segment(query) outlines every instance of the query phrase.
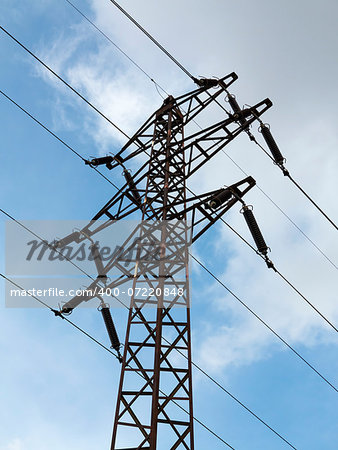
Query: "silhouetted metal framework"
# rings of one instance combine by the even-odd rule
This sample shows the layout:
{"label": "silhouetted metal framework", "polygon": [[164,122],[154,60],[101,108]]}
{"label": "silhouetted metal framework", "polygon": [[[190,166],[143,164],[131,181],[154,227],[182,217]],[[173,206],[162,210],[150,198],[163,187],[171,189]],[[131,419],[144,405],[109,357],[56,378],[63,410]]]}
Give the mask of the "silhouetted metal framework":
{"label": "silhouetted metal framework", "polygon": [[[114,450],[118,442],[118,432],[123,428],[133,427],[138,430],[129,437],[135,448],[157,448],[157,442],[165,442],[171,448],[193,448],[192,392],[191,377],[191,355],[188,271],[188,231],[185,224],[186,212],[180,214],[180,221],[172,220],[172,214],[179,211],[172,206],[180,204],[184,209],[186,205],[185,172],[186,167],[185,160],[183,128],[183,116],[173,98],[169,98],[156,115],[143,209],[143,220],[154,215],[161,222],[142,221],[140,245],[141,249],[148,245],[150,237],[152,242],[157,241],[161,250],[160,262],[150,275],[147,269],[149,264],[147,260],[139,259],[135,272],[122,366],[122,371],[117,403],[112,444]],[[179,349],[187,358],[178,358],[175,349]],[[176,405],[180,405],[192,414],[187,415]],[[141,375],[136,383],[134,371]],[[168,338],[165,342],[162,338],[163,334]]]}
{"label": "silhouetted metal framework", "polygon": [[[132,280],[132,291],[112,440],[111,449],[161,449],[165,448],[176,449],[194,449],[191,362],[190,311],[188,252],[189,245],[197,239],[256,184],[253,178],[248,177],[230,186],[202,194],[187,196],[186,180],[243,131],[248,132],[250,125],[272,105],[269,99],[242,110],[238,109],[219,122],[196,132],[185,135],[187,125],[222,94],[229,98],[228,88],[237,78],[235,72],[221,79],[201,79],[197,89],[175,99],[170,95],[159,108],[116,155],[93,159],[87,163],[95,167],[104,163],[109,169],[122,168],[126,183],[80,232],[71,234],[60,246],[71,240],[78,242],[94,235],[117,220],[142,214],[142,220],[123,246],[126,255],[129,244],[137,238],[138,256],[131,266],[125,267],[121,262],[121,254],[114,256],[104,265],[99,257],[95,260],[98,273],[97,279],[92,283],[91,289],[104,281],[106,287],[113,288]],[[88,298],[75,297],[62,307],[64,312],[68,312]],[[141,257],[147,252],[147,247],[154,246],[160,249],[159,259]],[[112,268],[119,268],[121,275],[109,283],[107,277]],[[132,176],[125,166],[131,159],[138,168]]]}

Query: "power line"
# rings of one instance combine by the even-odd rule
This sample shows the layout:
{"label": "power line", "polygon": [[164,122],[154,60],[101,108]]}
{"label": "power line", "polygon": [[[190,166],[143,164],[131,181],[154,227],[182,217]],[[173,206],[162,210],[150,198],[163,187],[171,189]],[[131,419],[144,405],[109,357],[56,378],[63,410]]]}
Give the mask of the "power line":
{"label": "power line", "polygon": [[[281,164],[277,164],[277,165],[282,171],[284,176],[288,177],[290,180],[297,188],[315,207],[333,226],[338,231],[338,227],[334,222],[322,209],[311,197],[295,180],[291,175],[288,170],[284,167],[283,163]],[[274,159],[262,145],[255,139],[253,140],[274,163],[276,163]]]}
{"label": "power line", "polygon": [[275,268],[275,272],[292,288],[302,299],[328,323],[337,333],[338,331],[338,330],[336,326],[332,324],[332,322],[327,319],[327,317],[322,314],[306,297],[282,274],[276,269]]}
{"label": "power line", "polygon": [[[17,106],[23,111],[27,114],[45,129],[51,133],[51,134],[68,148],[70,148],[73,152],[75,154],[83,160],[85,159],[70,147],[66,143],[44,126],[41,122],[37,121],[34,117],[25,110],[19,106],[16,102],[12,102]],[[254,413],[235,397],[224,388],[222,389],[226,392],[241,405],[246,409],[265,425],[286,442],[288,442]],[[45,242],[42,238],[35,233],[30,230],[5,211],[0,209],[1,212],[31,233],[42,241]],[[76,325],[64,317],[62,315],[61,317],[66,320],[79,330],[97,343],[102,346],[101,344]],[[71,261],[70,262],[74,265],[80,270],[91,278],[88,274]],[[52,309],[46,304],[40,301],[40,303],[48,307],[55,313],[57,312]],[[205,374],[207,375],[205,371],[199,367],[194,363],[195,366]],[[3,93],[5,97],[12,101],[7,95]],[[211,432],[217,436],[211,429],[206,428]],[[220,438],[224,444],[224,441]],[[208,376],[210,379],[212,377]]]}
{"label": "power line", "polygon": [[[81,159],[84,161],[86,160],[77,152],[60,138],[39,121],[26,110],[23,108],[2,91],[0,93],[4,96],[19,108],[54,137],[69,149]],[[277,270],[275,269],[276,273],[299,295],[332,327],[336,332],[338,330],[318,309],[290,282]],[[221,217],[222,222],[227,226],[250,247],[254,251],[259,254],[249,242],[247,241]],[[103,178],[111,184],[117,189],[118,189],[116,185],[95,168],[94,168]],[[192,194],[193,192],[189,188],[188,189]]]}
{"label": "power line", "polygon": [[306,197],[317,209],[334,227],[337,231],[338,229],[338,227],[333,221],[319,206],[305,191],[294,179],[290,174],[291,173],[288,173],[288,177],[291,181]]}
{"label": "power line", "polygon": [[194,81],[195,81],[195,79],[191,73],[168,51],[146,30],[124,9],[114,0],[110,0],[110,2],[122,12],[125,16],[151,40],[159,49],[177,65],[186,75]]}
{"label": "power line", "polygon": [[[54,309],[49,305],[33,294],[28,291],[26,291],[23,287],[16,283],[11,279],[4,275],[5,274],[0,273],[0,276],[6,281],[10,283],[19,289],[25,292],[34,299],[54,313],[54,315],[60,317],[95,343],[105,350],[118,359],[118,356],[107,347],[95,338],[73,322],[66,317],[59,311]],[[219,440],[231,449],[235,449],[230,445],[225,440],[212,430],[200,420],[193,416],[193,419],[198,423],[204,428],[212,434]],[[188,411],[176,402],[174,401],[175,404],[185,412],[188,413]],[[167,395],[162,391],[160,392],[165,395]],[[137,373],[142,376],[138,371]]]}
{"label": "power line", "polygon": [[66,143],[54,133],[44,125],[37,119],[32,115],[25,109],[16,102],[4,92],[0,89],[0,93],[8,100],[22,111],[33,120],[37,123],[66,147],[77,156],[84,162],[85,162],[85,160],[81,154],[80,154],[69,145]]}
{"label": "power line", "polygon": [[285,213],[273,199],[256,184],[257,187],[270,202],[275,205],[276,208],[285,216],[302,235],[309,241],[311,245],[315,247],[322,256],[338,271],[338,267],[316,243],[290,218],[290,216]]}

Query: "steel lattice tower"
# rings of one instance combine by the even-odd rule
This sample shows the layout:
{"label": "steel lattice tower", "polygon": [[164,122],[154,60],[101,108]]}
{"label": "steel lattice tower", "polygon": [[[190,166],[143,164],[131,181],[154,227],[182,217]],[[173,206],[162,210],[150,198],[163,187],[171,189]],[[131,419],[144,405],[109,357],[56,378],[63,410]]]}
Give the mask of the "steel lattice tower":
{"label": "steel lattice tower", "polygon": [[[93,236],[117,221],[141,213],[142,220],[121,248],[125,250],[103,264],[97,247],[92,243],[91,247],[98,274],[97,279],[89,286],[93,291],[92,297],[77,296],[64,305],[61,312],[70,312],[81,303],[97,296],[94,288],[99,285],[111,288],[132,282],[132,289],[123,357],[112,439],[111,450],[161,449],[194,449],[193,428],[192,379],[188,253],[189,247],[237,202],[243,202],[242,198],[256,183],[250,176],[232,185],[202,194],[187,196],[186,180],[243,131],[250,135],[249,128],[272,104],[268,98],[246,109],[240,108],[227,89],[238,78],[234,72],[221,79],[197,79],[198,88],[175,99],[171,95],[166,99],[161,108],[154,113],[117,154],[87,161],[93,167],[105,164],[109,169],[122,168],[126,183],[105,205],[82,230],[73,233],[57,243],[60,248],[73,241],[79,243],[86,239],[92,240]],[[221,94],[225,94],[233,111],[224,119],[197,132],[187,132],[187,126],[207,107],[215,102]],[[102,311],[113,348],[119,351],[119,343],[107,305],[102,303]],[[130,268],[120,263],[130,252],[130,244],[137,235],[136,257]],[[132,176],[125,166],[131,161],[137,162],[138,168]],[[108,275],[114,267],[122,274],[108,283]],[[158,258],[146,258],[151,253],[148,248],[157,248]]]}
{"label": "steel lattice tower", "polygon": [[[112,443],[111,449],[117,448],[117,435],[120,428],[133,427],[139,431],[135,448],[157,448],[157,441],[161,439],[161,428],[170,428],[162,430],[170,448],[193,448],[191,361],[190,327],[188,275],[187,230],[184,224],[186,218],[184,212],[180,218],[184,223],[163,222],[161,227],[146,222],[142,225],[140,245],[144,248],[148,241],[156,239],[156,232],[160,233],[161,256],[164,260],[149,277],[145,262],[139,264],[135,273],[126,337]],[[183,146],[183,117],[178,107],[174,107],[174,100],[170,97],[165,105],[157,112],[143,208],[143,221],[154,207],[152,199],[160,195],[162,212],[158,220],[165,221],[176,212],[174,206],[178,201],[185,207],[185,156]],[[187,357],[175,362],[172,354],[177,348]],[[152,298],[135,295],[140,287],[140,293],[154,291]],[[164,296],[164,287],[173,292],[177,295]],[[145,411],[141,418],[137,413],[138,406]],[[188,411],[188,415],[178,408],[177,404],[182,406]],[[141,376],[138,384],[135,378],[135,371]],[[170,337],[170,341],[161,339],[163,334]],[[183,295],[177,294],[181,288]]]}

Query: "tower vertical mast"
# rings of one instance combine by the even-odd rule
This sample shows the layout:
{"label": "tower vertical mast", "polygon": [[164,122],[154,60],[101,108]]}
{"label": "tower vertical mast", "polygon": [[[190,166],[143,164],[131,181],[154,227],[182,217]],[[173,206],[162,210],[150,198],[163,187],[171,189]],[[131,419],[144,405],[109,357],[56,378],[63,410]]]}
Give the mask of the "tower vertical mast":
{"label": "tower vertical mast", "polygon": [[[128,449],[159,449],[164,447],[174,449],[194,449],[193,434],[190,328],[187,238],[188,232],[185,222],[185,212],[180,216],[177,222],[168,221],[171,215],[178,216],[174,204],[185,205],[186,196],[185,183],[185,167],[183,117],[173,98],[169,96],[156,114],[143,211],[143,220],[140,227],[139,256],[149,246],[156,242],[160,249],[160,260],[155,270],[153,263],[141,258],[136,262],[124,352],[111,449],[126,449],[124,442],[128,442]],[[161,206],[161,213],[156,224],[145,219]],[[151,273],[147,270],[152,263]]]}

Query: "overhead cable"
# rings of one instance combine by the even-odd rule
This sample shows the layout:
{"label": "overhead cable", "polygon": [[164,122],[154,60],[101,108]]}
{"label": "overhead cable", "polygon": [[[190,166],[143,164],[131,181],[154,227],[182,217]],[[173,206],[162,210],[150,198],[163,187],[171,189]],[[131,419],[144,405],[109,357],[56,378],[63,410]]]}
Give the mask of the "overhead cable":
{"label": "overhead cable", "polygon": [[312,198],[295,180],[291,175],[289,171],[285,168],[284,163],[285,160],[282,155],[274,139],[271,134],[269,127],[265,124],[258,118],[261,124],[261,132],[272,154],[272,157],[267,151],[256,139],[252,139],[256,145],[260,147],[263,151],[282,171],[284,176],[290,179],[290,180],[297,188],[315,207],[327,220],[338,231],[338,227],[335,223]]}
{"label": "overhead cable", "polygon": [[190,72],[168,51],[143,27],[124,9],[114,0],[110,0],[110,2],[122,12],[134,25],[138,28],[168,57],[189,77],[194,81],[196,80]]}

